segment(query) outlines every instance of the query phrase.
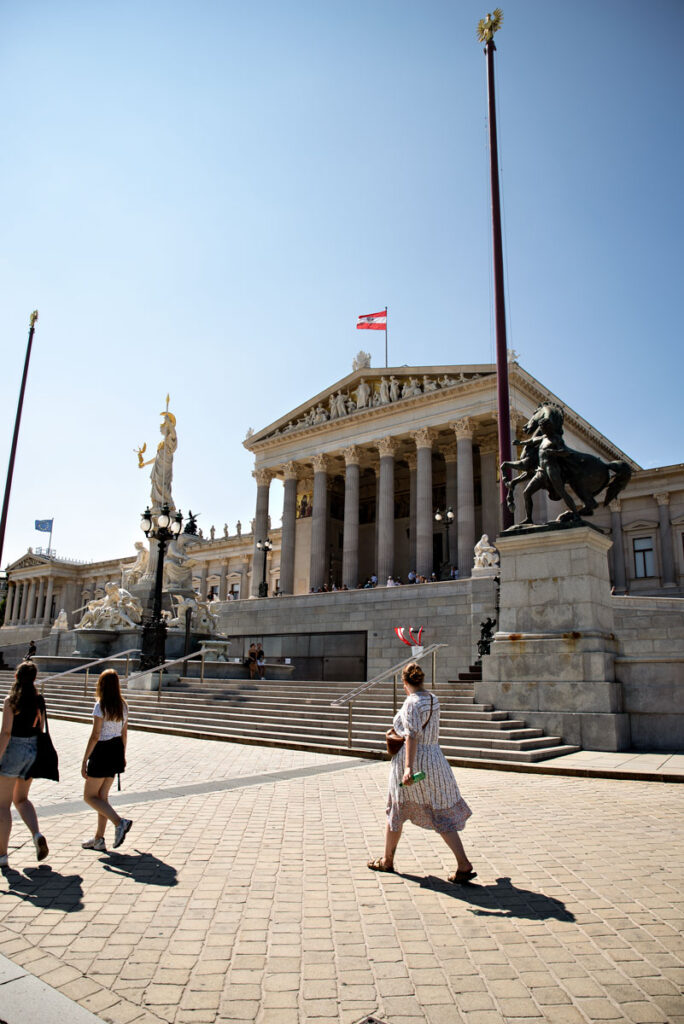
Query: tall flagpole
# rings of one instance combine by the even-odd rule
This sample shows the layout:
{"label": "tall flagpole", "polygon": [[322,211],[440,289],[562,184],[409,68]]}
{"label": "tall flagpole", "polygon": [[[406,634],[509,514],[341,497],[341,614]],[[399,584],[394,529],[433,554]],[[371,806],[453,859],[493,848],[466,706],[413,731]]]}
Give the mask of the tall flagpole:
{"label": "tall flagpole", "polygon": [[385,333],[386,337],[385,342],[385,365],[388,369],[388,318],[387,316],[388,308],[386,305],[385,310]]}
{"label": "tall flagpole", "polygon": [[9,462],[0,525],[0,568],[2,564],[2,557],[8,512],[9,501],[12,483],[16,452],[29,364],[36,322],[38,318],[38,311],[34,310],[30,316],[30,326],[22,380],[20,390]]}
{"label": "tall flagpole", "polygon": [[[497,377],[497,409],[499,462],[509,461],[511,457],[510,408],[509,398],[508,367],[501,219],[494,71],[494,53],[496,49],[493,38],[494,34],[502,26],[503,12],[497,7],[492,14],[488,15],[478,23],[478,39],[486,44],[484,50],[487,60],[488,106],[492,219]],[[499,484],[501,519],[504,530],[513,525],[514,518],[507,505],[507,481],[510,471],[501,470]]]}

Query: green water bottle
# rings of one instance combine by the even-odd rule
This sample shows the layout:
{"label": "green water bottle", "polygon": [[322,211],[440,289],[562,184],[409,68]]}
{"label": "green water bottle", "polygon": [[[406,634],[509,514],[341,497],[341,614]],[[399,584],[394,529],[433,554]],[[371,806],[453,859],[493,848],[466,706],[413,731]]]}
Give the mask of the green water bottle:
{"label": "green water bottle", "polygon": [[[411,782],[406,785],[409,785],[419,782],[425,779],[426,775],[425,771],[419,771],[412,774],[411,778]],[[399,786],[403,787],[405,785],[402,781]]]}

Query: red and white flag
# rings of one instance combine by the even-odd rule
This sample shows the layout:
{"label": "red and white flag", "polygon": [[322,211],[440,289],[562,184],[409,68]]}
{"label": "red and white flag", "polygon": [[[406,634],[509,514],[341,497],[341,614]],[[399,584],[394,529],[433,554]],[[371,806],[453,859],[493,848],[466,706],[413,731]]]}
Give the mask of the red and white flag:
{"label": "red and white flag", "polygon": [[380,312],[359,316],[356,327],[359,329],[386,330],[387,326],[387,309]]}

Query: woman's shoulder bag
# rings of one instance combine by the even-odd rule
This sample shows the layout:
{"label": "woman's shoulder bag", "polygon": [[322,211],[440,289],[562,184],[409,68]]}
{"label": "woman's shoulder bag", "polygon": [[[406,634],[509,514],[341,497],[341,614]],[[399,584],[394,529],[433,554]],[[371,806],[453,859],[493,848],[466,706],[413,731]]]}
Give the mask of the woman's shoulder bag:
{"label": "woman's shoulder bag", "polygon": [[50,737],[47,714],[44,709],[44,729],[37,734],[37,755],[29,773],[29,778],[44,778],[59,782],[59,776],[58,755]]}
{"label": "woman's shoulder bag", "polygon": [[[394,757],[401,749],[405,741],[405,737],[399,735],[392,726],[386,733],[386,738],[387,752],[390,757]],[[434,703],[434,698],[432,693],[430,693],[430,713],[422,728],[424,730],[431,719]]]}

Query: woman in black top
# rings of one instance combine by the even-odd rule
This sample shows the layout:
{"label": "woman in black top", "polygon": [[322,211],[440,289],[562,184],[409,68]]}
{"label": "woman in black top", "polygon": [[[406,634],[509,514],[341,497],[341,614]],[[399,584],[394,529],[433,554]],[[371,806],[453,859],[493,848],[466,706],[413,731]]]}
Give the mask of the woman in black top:
{"label": "woman in black top", "polygon": [[45,700],[36,692],[35,683],[37,669],[34,663],[25,661],[18,666],[15,673],[15,680],[8,696],[4,701],[0,737],[0,868],[8,865],[8,844],[11,828],[11,806],[12,802],[32,834],[38,861],[43,860],[48,855],[48,844],[39,829],[35,808],[28,797],[32,779],[29,774],[35,760],[37,751],[37,736],[44,726]]}

